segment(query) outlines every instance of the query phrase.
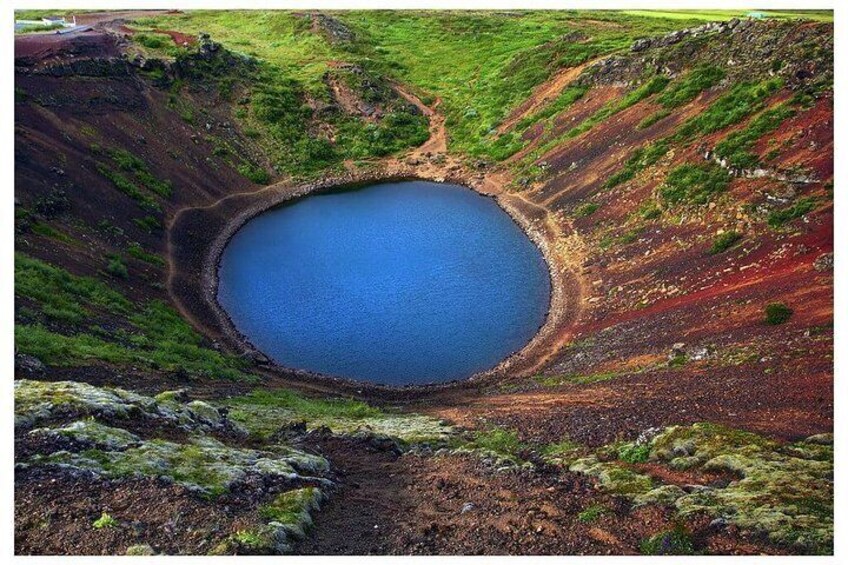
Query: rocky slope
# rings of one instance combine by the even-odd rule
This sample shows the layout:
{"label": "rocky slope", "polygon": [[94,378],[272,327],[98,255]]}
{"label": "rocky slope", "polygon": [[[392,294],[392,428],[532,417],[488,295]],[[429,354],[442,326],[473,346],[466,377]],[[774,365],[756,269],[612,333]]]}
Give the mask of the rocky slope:
{"label": "rocky slope", "polygon": [[[473,98],[402,66],[405,54],[362,14],[293,14],[276,23],[282,50],[290,33],[316,62],[293,71],[257,54],[240,54],[239,38],[195,35],[191,16],[130,13],[92,19],[96,28],[83,34],[18,36],[15,41],[16,553],[760,553],[826,553],[832,550],[833,472],[833,26],[825,22],[736,20],[676,29],[613,16],[573,15],[575,30],[516,50],[498,64],[527,83],[501,83],[514,97],[484,134],[469,129],[471,111],[490,117],[485,83]],[[496,197],[545,246],[559,296],[545,332],[525,355],[480,378],[450,386],[393,390],[291,372],[272,365],[223,329],[208,296],[208,247],[241,213],[324,185],[392,176],[456,180]],[[538,15],[472,14],[391,24],[439,23],[460,39]],[[531,80],[518,71],[541,69]]]}

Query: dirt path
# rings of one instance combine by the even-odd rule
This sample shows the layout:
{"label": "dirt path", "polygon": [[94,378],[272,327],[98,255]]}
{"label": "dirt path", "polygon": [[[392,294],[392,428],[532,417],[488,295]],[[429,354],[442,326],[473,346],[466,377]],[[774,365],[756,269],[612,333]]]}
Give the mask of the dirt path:
{"label": "dirt path", "polygon": [[[294,549],[296,554],[517,554],[632,553],[644,527],[634,516],[623,516],[614,529],[604,525],[585,526],[576,518],[579,511],[599,499],[615,504],[605,496],[598,497],[589,480],[553,469],[540,472],[524,470],[501,471],[473,456],[398,455],[351,439],[327,438],[320,442],[320,450],[333,461],[339,488],[315,517],[314,528],[310,536]],[[666,518],[655,512],[650,517],[659,523]]]}
{"label": "dirt path", "polygon": [[594,62],[594,59],[578,66],[560,70],[547,81],[538,86],[522,105],[518,106],[497,129],[497,134],[501,135],[511,129],[524,118],[532,115],[555,99],[563,89],[576,79],[585,68]]}
{"label": "dirt path", "polygon": [[411,155],[419,155],[437,153],[443,153],[447,151],[447,131],[445,125],[445,118],[437,109],[442,103],[441,98],[437,98],[432,107],[426,105],[417,97],[400,84],[394,83],[394,86],[399,95],[417,107],[429,120],[429,127],[430,137],[426,142],[417,148],[412,150]]}

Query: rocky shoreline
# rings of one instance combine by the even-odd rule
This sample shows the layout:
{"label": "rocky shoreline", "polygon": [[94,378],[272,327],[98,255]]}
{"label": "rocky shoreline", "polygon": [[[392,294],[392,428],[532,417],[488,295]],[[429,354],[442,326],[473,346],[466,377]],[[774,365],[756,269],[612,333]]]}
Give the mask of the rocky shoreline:
{"label": "rocky shoreline", "polygon": [[[560,261],[554,250],[558,235],[540,218],[534,218],[521,207],[522,201],[507,194],[492,194],[482,188],[486,183],[470,182],[470,176],[447,167],[437,171],[422,171],[406,165],[390,166],[378,170],[325,177],[315,181],[300,184],[285,182],[270,185],[252,193],[232,195],[210,206],[181,211],[174,217],[169,234],[172,240],[188,235],[190,240],[179,242],[195,250],[190,257],[190,263],[196,263],[198,257],[203,258],[198,266],[201,274],[194,294],[173,284],[179,278],[169,277],[169,289],[176,300],[195,322],[210,335],[218,336],[223,343],[264,368],[272,370],[282,369],[286,374],[317,383],[354,386],[359,390],[413,390],[423,392],[453,388],[463,384],[476,384],[510,370],[526,370],[556,346],[556,334],[572,320],[566,315],[569,308],[576,308],[566,291],[572,274]],[[219,262],[226,245],[239,229],[256,216],[276,206],[318,193],[370,184],[414,179],[458,184],[494,199],[540,250],[548,267],[551,284],[551,295],[545,320],[533,338],[521,349],[510,355],[493,368],[461,381],[437,384],[396,387],[356,381],[350,379],[281,367],[255,348],[239,330],[217,300]],[[194,232],[185,228],[184,213],[201,214],[201,219],[189,218],[189,222],[214,226],[214,236],[210,238],[208,230]],[[192,266],[179,263],[186,255],[172,253],[172,273],[186,273]],[[211,222],[203,221],[204,214]]]}

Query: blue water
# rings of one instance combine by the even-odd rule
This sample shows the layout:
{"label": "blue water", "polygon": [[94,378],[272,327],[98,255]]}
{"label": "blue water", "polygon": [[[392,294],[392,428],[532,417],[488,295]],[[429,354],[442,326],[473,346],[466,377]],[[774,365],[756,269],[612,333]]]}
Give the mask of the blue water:
{"label": "blue water", "polygon": [[240,331],[259,349],[283,366],[390,385],[437,383],[465,378],[492,367],[525,345],[543,324],[550,300],[550,279],[541,252],[494,201],[460,186],[413,181],[373,185],[355,190],[315,195],[261,214],[238,231],[224,250],[220,265],[219,300]]}

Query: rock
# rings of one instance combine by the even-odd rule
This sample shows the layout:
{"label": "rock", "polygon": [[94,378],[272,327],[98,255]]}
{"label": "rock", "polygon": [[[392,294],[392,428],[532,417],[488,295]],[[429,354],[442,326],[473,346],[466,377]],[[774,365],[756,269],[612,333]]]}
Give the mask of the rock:
{"label": "rock", "polygon": [[462,507],[460,511],[460,514],[464,514],[471,511],[475,508],[474,504],[470,502],[466,502]]}
{"label": "rock", "polygon": [[15,373],[22,373],[28,376],[39,376],[44,374],[45,370],[45,366],[37,357],[19,353],[15,355]]}
{"label": "rock", "polygon": [[823,254],[816,258],[813,264],[814,269],[820,272],[829,271],[833,269],[834,261],[834,257],[832,252]]}

